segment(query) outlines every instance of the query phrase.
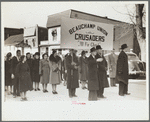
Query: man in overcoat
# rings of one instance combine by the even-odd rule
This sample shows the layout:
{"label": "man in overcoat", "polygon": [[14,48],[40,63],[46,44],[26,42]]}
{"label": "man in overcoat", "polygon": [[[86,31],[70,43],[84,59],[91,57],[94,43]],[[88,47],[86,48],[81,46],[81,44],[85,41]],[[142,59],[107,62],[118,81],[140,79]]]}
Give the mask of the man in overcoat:
{"label": "man in overcoat", "polygon": [[99,62],[97,63],[98,67],[98,74],[99,86],[99,90],[97,91],[98,97],[99,98],[105,98],[103,94],[104,94],[104,88],[109,87],[109,85],[107,77],[107,72],[106,74],[107,68],[107,63],[105,58],[102,54],[102,49],[100,45],[97,45],[96,48],[97,52],[96,59],[101,58],[102,59],[101,62]]}
{"label": "man in overcoat", "polygon": [[118,57],[117,64],[117,70],[116,79],[118,83],[119,81],[119,94],[120,96],[124,96],[126,93],[126,95],[130,95],[130,93],[128,93],[128,58],[126,53],[125,53],[127,46],[127,44],[123,44],[122,46],[121,44],[121,51]]}
{"label": "man in overcoat", "polygon": [[13,57],[11,63],[11,77],[13,80],[12,79],[14,87],[13,90],[13,97],[16,98],[16,96],[20,96],[19,87],[19,78],[17,76],[16,72],[16,68],[19,62],[21,55],[21,51],[19,50],[16,51],[16,56]]}
{"label": "man in overcoat", "polygon": [[73,97],[77,97],[76,93],[75,95],[76,89],[77,88],[79,88],[79,84],[78,79],[79,75],[78,77],[78,65],[79,65],[77,56],[75,55],[75,51],[72,49],[70,49],[70,55],[68,55],[66,59],[67,73],[67,88],[69,93],[69,97],[71,98]]}
{"label": "man in overcoat", "polygon": [[86,51],[82,51],[81,53],[81,57],[79,59],[79,72],[80,80],[82,85],[82,89],[87,89],[85,85],[86,85],[86,81],[88,80],[88,64],[86,55]]}
{"label": "man in overcoat", "polygon": [[112,51],[111,49],[111,53],[112,54],[108,55],[108,63],[109,71],[110,83],[112,87],[116,87],[116,82],[115,81],[116,75],[116,71],[117,59],[117,55],[113,52],[115,52],[115,49],[113,49]]}
{"label": "man in overcoat", "polygon": [[91,54],[88,59],[88,85],[89,95],[88,100],[91,101],[97,101],[97,92],[99,89],[98,73],[97,65],[97,61],[95,57],[96,55],[96,50],[94,47],[90,49]]}

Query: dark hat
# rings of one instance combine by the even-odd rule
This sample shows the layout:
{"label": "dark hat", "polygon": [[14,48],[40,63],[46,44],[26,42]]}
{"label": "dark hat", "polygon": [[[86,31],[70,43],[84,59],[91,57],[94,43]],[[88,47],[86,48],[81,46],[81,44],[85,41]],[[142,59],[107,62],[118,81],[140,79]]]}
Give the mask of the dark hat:
{"label": "dark hat", "polygon": [[83,50],[81,53],[82,56],[88,52]]}
{"label": "dark hat", "polygon": [[37,55],[39,56],[41,54],[38,52],[37,51],[34,55],[34,56]]}
{"label": "dark hat", "polygon": [[75,50],[74,48],[74,52],[77,52],[76,48]]}
{"label": "dark hat", "polygon": [[17,50],[16,53],[21,52],[21,50]]}
{"label": "dark hat", "polygon": [[58,49],[58,51],[62,51],[62,49]]}
{"label": "dark hat", "polygon": [[100,45],[97,45],[96,48],[97,49],[95,50],[102,49]]}
{"label": "dark hat", "polygon": [[8,54],[5,56],[10,57],[12,56],[12,53],[10,52],[8,53],[6,53]]}
{"label": "dark hat", "polygon": [[29,52],[27,53],[25,54],[27,55],[31,53]]}
{"label": "dark hat", "polygon": [[127,44],[123,44],[123,46],[122,44],[120,49],[124,49],[128,47]]}
{"label": "dark hat", "polygon": [[90,52],[92,52],[96,51],[95,47],[94,47],[90,49]]}

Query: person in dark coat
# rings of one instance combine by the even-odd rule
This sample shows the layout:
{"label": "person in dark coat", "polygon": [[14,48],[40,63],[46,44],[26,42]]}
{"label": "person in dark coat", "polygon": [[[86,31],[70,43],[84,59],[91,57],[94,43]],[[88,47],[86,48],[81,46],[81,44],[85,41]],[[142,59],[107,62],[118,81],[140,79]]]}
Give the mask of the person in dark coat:
{"label": "person in dark coat", "polygon": [[97,61],[95,57],[96,55],[96,50],[94,47],[90,49],[91,54],[88,58],[88,87],[89,93],[88,100],[91,101],[96,101],[97,99],[97,90],[99,90],[98,74],[97,63]]}
{"label": "person in dark coat", "polygon": [[[11,59],[12,55],[9,51],[9,53],[7,53],[5,63],[5,85],[7,92],[8,95],[12,94],[12,85],[11,72]],[[10,85],[10,89],[9,91],[9,87]]]}
{"label": "person in dark coat", "polygon": [[121,44],[121,51],[118,57],[117,64],[117,68],[116,79],[119,83],[119,94],[120,96],[124,96],[126,93],[126,95],[130,95],[130,93],[128,93],[128,71],[129,73],[128,68],[128,58],[126,53],[125,53],[127,46],[127,44],[123,44],[122,46]]}
{"label": "person in dark coat", "polygon": [[58,49],[57,52],[58,61],[59,59],[61,63],[60,62],[61,66],[60,64],[61,70],[60,69],[61,76],[61,81],[63,81],[63,71],[62,73],[63,68],[62,70],[63,66],[62,68],[63,62],[62,49]]}
{"label": "person in dark coat", "polygon": [[32,84],[33,84],[32,72],[33,60],[31,57],[31,55],[28,51],[28,53],[26,53],[26,61],[30,69],[30,73]]}
{"label": "person in dark coat", "polygon": [[17,65],[16,70],[17,77],[19,78],[20,86],[19,84],[20,90],[19,88],[21,96],[21,101],[26,101],[27,100],[26,93],[28,90],[32,90],[33,89],[32,84],[30,73],[30,69],[26,61],[26,59],[25,55],[22,55],[20,58],[20,63]]}
{"label": "person in dark coat", "polygon": [[35,57],[33,61],[33,66],[32,64],[33,68],[32,72],[33,74],[32,75],[33,81],[35,84],[35,89],[33,90],[38,91],[40,91],[39,87],[40,77],[39,70],[40,58],[40,54],[41,53],[37,52],[34,54],[34,58]]}
{"label": "person in dark coat", "polygon": [[14,86],[13,91],[13,97],[16,98],[16,96],[20,96],[19,87],[19,79],[18,78],[15,70],[16,70],[17,65],[19,62],[21,55],[21,51],[19,50],[16,51],[16,56],[13,57],[11,63],[11,74],[12,82]]}
{"label": "person in dark coat", "polygon": [[88,80],[88,64],[86,55],[86,51],[82,51],[81,53],[81,57],[79,59],[79,66],[80,80],[82,85],[82,89],[87,89],[85,85],[86,85],[86,81]]}
{"label": "person in dark coat", "polygon": [[77,97],[76,93],[75,95],[76,89],[77,88],[79,88],[78,75],[78,64],[79,66],[77,55],[76,57],[74,49],[70,49],[70,54],[66,59],[67,73],[67,88],[69,93],[69,97],[71,98],[73,97]]}
{"label": "person in dark coat", "polygon": [[112,51],[111,49],[111,53],[112,54],[108,55],[108,61],[109,73],[110,83],[112,87],[116,87],[116,80],[115,82],[116,74],[116,70],[117,60],[118,58],[116,54],[114,53],[115,49],[113,49]]}
{"label": "person in dark coat", "polygon": [[63,68],[63,74],[64,84],[62,85],[66,86],[67,84],[67,69],[66,60],[69,55],[68,52],[64,57],[62,64]]}
{"label": "person in dark coat", "polygon": [[99,86],[100,89],[96,92],[98,92],[98,98],[105,98],[103,94],[104,94],[104,88],[109,87],[109,85],[107,77],[107,72],[106,74],[107,68],[107,63],[105,58],[102,54],[102,49],[100,45],[97,45],[96,48],[97,52],[96,59],[100,58],[101,60],[101,61],[97,63],[98,67],[98,72]]}

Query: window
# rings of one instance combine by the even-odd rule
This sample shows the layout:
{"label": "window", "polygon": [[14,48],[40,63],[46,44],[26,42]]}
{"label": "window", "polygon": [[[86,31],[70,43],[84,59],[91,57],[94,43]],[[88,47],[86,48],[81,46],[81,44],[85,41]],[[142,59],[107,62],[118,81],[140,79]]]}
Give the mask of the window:
{"label": "window", "polygon": [[75,17],[78,17],[77,13],[76,15],[75,13]]}

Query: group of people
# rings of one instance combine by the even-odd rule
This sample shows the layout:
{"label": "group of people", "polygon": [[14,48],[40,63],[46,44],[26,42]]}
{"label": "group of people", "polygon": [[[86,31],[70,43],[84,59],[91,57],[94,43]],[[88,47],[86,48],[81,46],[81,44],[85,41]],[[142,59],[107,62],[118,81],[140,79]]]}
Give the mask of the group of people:
{"label": "group of people", "polygon": [[[29,53],[26,54],[26,57],[25,55],[21,55],[21,51],[17,49],[16,56],[12,57],[12,55],[13,54],[9,53],[6,55],[5,66],[5,86],[8,94],[13,94],[13,97],[16,98],[17,96],[21,96],[21,101],[23,101],[27,100],[26,93],[29,89],[30,90],[40,91],[39,84],[40,83],[42,84],[43,90],[44,93],[48,92],[47,88],[47,84],[49,83],[52,84],[52,90],[53,94],[58,94],[56,90],[56,85],[61,83],[61,76],[60,72],[61,68],[60,62],[61,64],[61,58],[57,55],[57,51],[54,50],[50,57],[49,57],[47,53],[43,54],[42,57],[43,59],[40,60],[40,53],[38,52],[37,51],[34,55],[34,59],[31,58],[31,54]],[[9,88],[8,86],[10,86],[10,90]],[[12,88],[13,85],[13,90]]]}
{"label": "group of people", "polygon": [[[43,53],[41,61],[39,52],[34,53],[34,58],[31,58],[30,52],[25,55],[21,55],[21,51],[17,49],[16,56],[12,57],[11,53],[6,54],[5,67],[5,86],[8,94],[13,94],[13,97],[16,98],[16,96],[21,96],[21,101],[27,101],[26,92],[30,90],[40,91],[39,84],[41,82],[44,93],[48,92],[47,85],[49,82],[52,86],[52,94],[58,94],[56,89],[58,84],[64,81],[64,85],[67,85],[68,93],[70,98],[77,97],[76,92],[76,88],[79,88],[79,80],[83,90],[88,88],[89,92],[88,101],[98,100],[100,98],[105,98],[104,93],[104,88],[109,87],[107,76],[107,71],[109,66],[111,86],[116,86],[116,83],[119,83],[119,95],[124,96],[126,93],[128,96],[128,61],[127,56],[125,52],[127,45],[125,44],[121,46],[121,51],[117,60],[115,56],[113,49],[112,53],[108,58],[108,67],[107,66],[107,62],[105,58],[102,54],[102,49],[100,45],[98,45],[90,49],[91,55],[88,57],[86,56],[87,52],[82,50],[81,54],[81,58],[77,56],[77,50],[74,49],[70,49],[68,54],[64,56],[61,55],[61,50],[53,50],[52,54],[48,57],[48,53]],[[10,86],[10,91],[8,87],[8,86]],[[86,87],[86,83],[88,87]],[[12,88],[13,85],[13,90]]]}

